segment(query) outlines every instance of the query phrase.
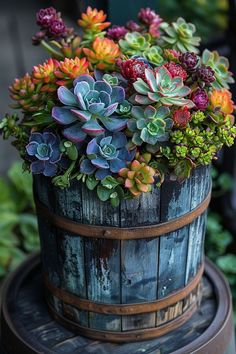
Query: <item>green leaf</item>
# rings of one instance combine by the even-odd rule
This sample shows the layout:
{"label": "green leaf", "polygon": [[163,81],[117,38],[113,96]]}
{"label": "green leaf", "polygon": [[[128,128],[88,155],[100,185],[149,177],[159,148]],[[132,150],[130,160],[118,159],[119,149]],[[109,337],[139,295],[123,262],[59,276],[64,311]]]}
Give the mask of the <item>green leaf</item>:
{"label": "green leaf", "polygon": [[110,197],[111,192],[112,194],[111,190],[108,189],[100,185],[97,188],[97,192],[98,198],[102,201],[107,201]]}
{"label": "green leaf", "polygon": [[115,198],[110,199],[111,205],[114,207],[118,207],[120,203],[120,200],[118,196]]}
{"label": "green leaf", "polygon": [[92,176],[88,176],[86,180],[86,185],[89,190],[94,190],[97,185],[98,185],[99,181],[94,178],[96,177]]}
{"label": "green leaf", "polygon": [[236,255],[232,254],[227,254],[223,256],[218,258],[216,262],[220,269],[226,273],[228,273],[235,274],[236,277],[236,256]]}
{"label": "green leaf", "polygon": [[33,205],[33,201],[32,184],[32,176],[31,174],[27,172],[23,172],[22,167],[22,163],[18,162],[15,162],[12,166],[8,172],[8,176],[13,185],[17,191],[21,193],[20,197],[23,195],[26,203],[29,202]]}
{"label": "green leaf", "polygon": [[104,178],[101,182],[102,186],[110,190],[111,190],[118,186],[119,184],[119,183],[116,179],[111,176],[108,176]]}
{"label": "green leaf", "polygon": [[0,233],[7,229],[11,230],[12,229],[18,224],[19,220],[19,216],[15,213],[10,212],[6,211],[7,212],[2,211],[0,215]]}
{"label": "green leaf", "polygon": [[78,152],[77,147],[73,144],[72,146],[68,147],[66,147],[66,151],[67,155],[68,156],[70,160],[75,161],[78,159]]}
{"label": "green leaf", "polygon": [[175,173],[179,182],[183,182],[186,179],[190,177],[191,171],[193,166],[192,162],[188,159],[183,160],[179,161],[175,167]]}

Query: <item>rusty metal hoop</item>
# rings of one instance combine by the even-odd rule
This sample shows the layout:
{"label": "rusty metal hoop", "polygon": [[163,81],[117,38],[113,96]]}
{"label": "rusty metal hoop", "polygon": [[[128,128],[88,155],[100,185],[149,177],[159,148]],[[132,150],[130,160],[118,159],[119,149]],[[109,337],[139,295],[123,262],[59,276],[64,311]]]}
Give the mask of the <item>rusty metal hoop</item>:
{"label": "rusty metal hoop", "polygon": [[209,205],[211,197],[211,188],[206,198],[194,209],[184,215],[166,222],[155,225],[141,226],[134,228],[125,228],[102,226],[96,225],[82,224],[61,216],[57,215],[48,209],[45,205],[41,203],[35,194],[35,201],[38,215],[43,217],[46,222],[79,236],[108,239],[125,240],[130,240],[144,238],[152,238],[164,235],[188,225],[205,212]]}

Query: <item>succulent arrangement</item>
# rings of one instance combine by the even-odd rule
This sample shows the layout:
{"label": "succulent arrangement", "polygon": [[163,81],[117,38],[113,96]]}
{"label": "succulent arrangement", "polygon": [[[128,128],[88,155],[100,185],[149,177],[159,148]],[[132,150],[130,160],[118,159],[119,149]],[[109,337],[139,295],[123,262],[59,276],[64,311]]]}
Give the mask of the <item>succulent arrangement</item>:
{"label": "succulent arrangement", "polygon": [[170,24],[166,22],[151,8],[140,9],[137,22],[129,21],[126,26],[113,26],[107,21],[104,12],[89,7],[77,22],[83,33],[79,36],[74,29],[67,27],[60,14],[53,7],[39,10],[35,18],[40,29],[33,37],[33,45],[42,45],[50,55],[49,59],[34,68],[22,78],[16,79],[10,87],[10,95],[14,101],[13,108],[20,110],[21,114],[6,115],[0,122],[0,130],[4,138],[13,137],[13,142],[24,161],[24,169],[51,178],[52,183],[61,188],[67,188],[74,181],[85,183],[88,189],[95,190],[102,201],[109,201],[116,207],[121,199],[138,197],[142,193],[149,193],[155,185],[160,186],[166,176],[182,181],[190,176],[193,169],[200,165],[207,165],[217,158],[217,153],[224,145],[231,146],[236,136],[236,129],[233,116],[234,106],[228,85],[234,82],[227,59],[206,49],[201,57],[199,50],[200,39],[196,34],[195,26],[181,18]]}

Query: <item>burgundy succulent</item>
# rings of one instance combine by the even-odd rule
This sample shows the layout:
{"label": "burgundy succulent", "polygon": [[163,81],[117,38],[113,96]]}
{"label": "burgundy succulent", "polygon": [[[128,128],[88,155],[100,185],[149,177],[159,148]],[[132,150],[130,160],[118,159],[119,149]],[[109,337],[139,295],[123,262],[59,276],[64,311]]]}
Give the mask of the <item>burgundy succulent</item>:
{"label": "burgundy succulent", "polygon": [[195,70],[198,63],[198,57],[195,53],[187,52],[181,55],[179,59],[180,61],[180,62],[184,68],[185,69],[188,71],[193,71]]}
{"label": "burgundy succulent", "polygon": [[150,33],[152,37],[157,38],[159,38],[161,34],[160,32],[160,28],[161,20],[159,20],[159,18],[155,20],[154,20],[149,27],[149,33]]}
{"label": "burgundy succulent", "polygon": [[145,69],[149,68],[149,65],[143,61],[137,58],[132,58],[125,61],[124,61],[120,64],[120,68],[122,76],[130,82],[133,83],[139,78],[145,80]]}
{"label": "burgundy succulent", "polygon": [[32,37],[32,43],[33,45],[37,45],[41,43],[40,42],[45,38],[47,32],[45,31],[47,30],[42,30],[38,32]]}
{"label": "burgundy succulent", "polygon": [[138,17],[141,22],[145,24],[150,26],[152,23],[158,19],[160,19],[159,15],[153,10],[148,7],[146,8],[142,8],[138,14]]}
{"label": "burgundy succulent", "polygon": [[128,21],[126,24],[126,28],[130,31],[135,32],[139,32],[141,29],[140,25],[136,22],[132,20]]}
{"label": "burgundy succulent", "polygon": [[173,115],[173,119],[175,126],[180,127],[185,127],[191,119],[191,113],[190,113],[188,108],[187,107],[183,107],[183,108],[176,110]]}
{"label": "burgundy succulent", "polygon": [[39,11],[36,15],[36,20],[38,25],[44,28],[48,28],[51,24],[53,20],[57,19],[57,11],[52,7],[48,7],[50,8],[40,9]]}
{"label": "burgundy succulent", "polygon": [[66,27],[64,21],[61,19],[56,19],[52,21],[49,28],[49,34],[53,36],[58,37],[62,36],[66,31]]}
{"label": "burgundy succulent", "polygon": [[209,99],[207,94],[205,90],[199,88],[194,92],[193,93],[191,98],[195,105],[197,109],[202,110],[206,110],[209,104]]}
{"label": "burgundy succulent", "polygon": [[209,85],[213,82],[215,81],[215,75],[214,77],[215,71],[209,66],[202,66],[198,68],[197,73],[197,77],[207,85]]}
{"label": "burgundy succulent", "polygon": [[124,37],[128,31],[124,26],[117,26],[115,24],[112,28],[108,29],[107,33],[107,37],[113,40],[117,41],[123,38],[124,38]]}
{"label": "burgundy succulent", "polygon": [[170,73],[172,77],[180,77],[184,80],[186,80],[187,76],[187,72],[184,70],[182,66],[176,63],[171,61],[171,62],[166,63],[165,66]]}

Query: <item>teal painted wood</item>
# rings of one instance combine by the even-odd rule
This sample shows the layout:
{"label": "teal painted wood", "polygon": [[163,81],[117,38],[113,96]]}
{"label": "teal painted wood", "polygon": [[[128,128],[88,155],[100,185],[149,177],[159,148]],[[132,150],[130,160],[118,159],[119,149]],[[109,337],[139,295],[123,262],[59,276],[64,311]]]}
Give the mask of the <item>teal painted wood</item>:
{"label": "teal painted wood", "polygon": [[[146,239],[144,234],[144,238],[139,240],[127,240],[121,241],[121,293],[122,303],[134,303],[151,301],[156,299],[158,279],[158,259],[159,239]],[[160,220],[160,190],[156,188],[149,194],[143,195],[138,199],[123,201],[120,206],[121,222],[120,227],[134,227],[140,225],[146,225],[157,224]],[[146,328],[155,326],[155,313],[143,314],[122,317],[122,330],[131,330],[137,328]]]}
{"label": "teal painted wood", "polygon": [[[203,294],[203,300],[199,309],[189,321],[180,328],[161,337],[146,341],[121,344],[117,344],[92,340],[79,335],[75,335],[58,324],[50,318],[43,300],[43,290],[41,273],[38,260],[37,264],[32,267],[29,261],[15,273],[14,277],[11,281],[11,286],[8,288],[6,296],[3,300],[3,308],[7,308],[9,315],[7,318],[3,315],[2,320],[12,321],[16,332],[10,340],[8,335],[9,329],[3,331],[4,326],[1,327],[0,354],[23,354],[26,352],[19,347],[19,343],[14,340],[16,335],[23,341],[34,349],[29,353],[36,351],[45,354],[59,353],[64,354],[92,354],[136,354],[140,353],[153,354],[169,354],[177,351],[179,354],[196,353],[200,352],[205,354],[210,352],[216,354],[235,354],[234,331],[227,326],[232,314],[232,309],[230,305],[231,300],[229,291],[225,291],[227,286],[222,278],[219,280],[218,271],[210,275],[205,274],[203,285],[204,289]],[[220,348],[216,338],[221,330],[221,335]],[[214,321],[219,310],[221,315],[224,314],[218,321]],[[206,348],[205,345],[208,341],[212,341],[210,347]],[[3,344],[7,350],[6,352],[2,350],[1,344]],[[15,292],[15,288],[20,290]]]}
{"label": "teal painted wood", "polygon": [[[61,282],[61,287],[65,290],[86,299],[87,297],[85,268],[84,251],[84,238],[76,236],[59,229],[57,231],[58,254]],[[54,205],[54,210],[57,214],[71,219],[78,222],[83,222],[82,197],[81,186],[80,184],[75,187],[68,190],[55,188],[53,188],[54,199],[53,197]],[[88,326],[88,312],[79,310],[66,304],[64,307],[64,311],[68,317],[85,326]]]}
{"label": "teal painted wood", "polygon": [[[89,300],[107,303],[121,303],[120,292],[120,241],[116,240],[112,240],[94,239],[85,239],[85,263],[88,297]],[[88,224],[112,226],[119,226],[120,222],[119,208],[114,208],[108,203],[104,203],[99,201],[94,192],[89,191],[83,184],[82,188],[83,208],[83,221]],[[119,316],[96,314],[98,313],[90,313],[89,318],[89,323],[91,328],[117,331],[121,330],[121,317]]]}
{"label": "teal painted wood", "polygon": [[[189,232],[188,249],[188,255],[186,267],[186,274],[185,283],[187,284],[192,277],[196,274],[199,267],[203,260],[203,255],[204,249],[203,245],[204,241],[206,222],[206,214],[197,218],[190,226]],[[200,203],[204,200],[209,191],[210,185],[210,167],[203,167],[194,171],[192,176],[191,199],[191,209],[194,209]]]}
{"label": "teal painted wood", "polygon": [[[93,301],[111,304],[146,302],[165,297],[187,284],[196,273],[202,261],[205,224],[205,216],[201,216],[190,225],[166,235],[151,239],[145,239],[145,235],[140,240],[108,240],[83,237],[50,227],[39,217],[43,253],[42,257],[45,270],[54,284],[69,292]],[[94,192],[88,191],[82,183],[76,182],[67,190],[60,190],[52,186],[47,179],[39,176],[35,177],[35,187],[41,201],[57,214],[82,223],[107,226],[128,227],[157,224],[180,216],[195,208],[206,196],[209,190],[210,180],[209,168],[201,168],[196,170],[191,178],[182,184],[166,179],[161,189],[155,188],[151,193],[143,194],[140,198],[122,201],[120,207],[114,208],[108,203],[100,202]],[[127,331],[133,329],[155,327],[180,315],[184,305],[180,303],[169,311],[164,310],[154,313],[128,316],[106,315],[83,311],[79,311],[74,307],[64,304],[63,309],[61,302],[54,303],[54,307],[66,317],[82,325],[95,329],[117,331]]]}
{"label": "teal painted wood", "polygon": [[[180,229],[160,237],[160,248],[159,277],[158,298],[162,298],[185,285],[185,272],[187,253],[189,225]],[[186,213],[190,210],[191,200],[190,196],[191,194],[191,181],[190,179],[181,184],[171,181],[166,181],[161,188],[161,222],[176,218]]]}
{"label": "teal painted wood", "polygon": [[[40,236],[41,248],[41,256],[43,267],[46,270],[50,280],[55,286],[61,287],[61,276],[60,271],[58,245],[57,241],[58,239],[57,235],[58,231],[55,227],[45,222],[42,218],[38,218],[38,224]],[[54,205],[51,201],[53,197],[53,190],[52,186],[49,182],[49,180],[41,176],[37,176],[37,178],[34,178],[34,189],[40,191],[38,197],[41,202],[48,206],[51,211],[55,211]],[[63,308],[62,302],[52,295],[53,294],[48,293],[48,298],[50,302],[57,312],[61,314],[63,313]]]}

